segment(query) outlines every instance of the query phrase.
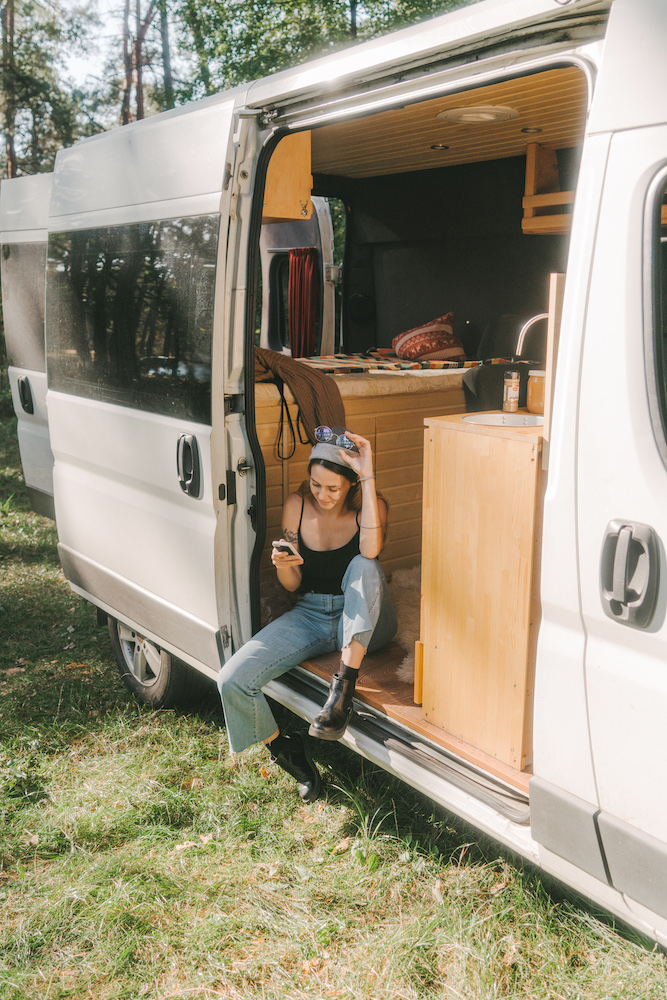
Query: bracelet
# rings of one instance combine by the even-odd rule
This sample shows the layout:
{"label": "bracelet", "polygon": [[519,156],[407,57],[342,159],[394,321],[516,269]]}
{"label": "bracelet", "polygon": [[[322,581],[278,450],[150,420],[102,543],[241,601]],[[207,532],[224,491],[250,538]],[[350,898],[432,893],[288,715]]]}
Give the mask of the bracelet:
{"label": "bracelet", "polygon": [[359,527],[363,529],[372,530],[381,530],[382,525],[374,526],[368,526],[360,525]]}
{"label": "bracelet", "polygon": [[357,481],[359,483],[366,481],[375,479],[375,475],[372,475],[368,477],[359,478]]}

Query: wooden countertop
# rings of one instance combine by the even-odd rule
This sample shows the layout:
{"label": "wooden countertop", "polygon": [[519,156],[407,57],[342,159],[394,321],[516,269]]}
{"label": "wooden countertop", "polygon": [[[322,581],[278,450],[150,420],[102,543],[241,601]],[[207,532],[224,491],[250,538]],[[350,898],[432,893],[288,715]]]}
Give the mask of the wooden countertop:
{"label": "wooden countertop", "polygon": [[[514,438],[519,437],[540,442],[544,436],[544,425],[520,426],[510,426],[481,424],[466,421],[462,418],[473,414],[461,413],[425,418],[424,423],[426,427],[435,427],[446,425],[449,429],[463,433],[482,435],[490,435],[500,438]],[[502,414],[502,410],[482,411],[491,414]],[[521,408],[518,412],[519,414],[530,415],[527,409]]]}

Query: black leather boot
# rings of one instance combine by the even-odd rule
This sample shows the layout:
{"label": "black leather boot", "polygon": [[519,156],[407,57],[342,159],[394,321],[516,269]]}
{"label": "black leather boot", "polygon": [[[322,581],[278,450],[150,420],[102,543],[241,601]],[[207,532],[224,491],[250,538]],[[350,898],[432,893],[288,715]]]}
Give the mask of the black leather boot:
{"label": "black leather boot", "polygon": [[356,675],[356,670],[353,676],[336,674],[332,677],[329,695],[323,707],[316,716],[309,728],[309,734],[320,739],[329,740],[338,740],[345,732],[352,713],[352,701],[355,689]]}
{"label": "black leather boot", "polygon": [[319,773],[313,762],[307,738],[300,732],[288,738],[284,737],[280,738],[280,749],[274,750],[271,744],[268,745],[272,761],[297,780],[298,795],[305,802],[313,802],[319,797],[321,789],[321,781]]}

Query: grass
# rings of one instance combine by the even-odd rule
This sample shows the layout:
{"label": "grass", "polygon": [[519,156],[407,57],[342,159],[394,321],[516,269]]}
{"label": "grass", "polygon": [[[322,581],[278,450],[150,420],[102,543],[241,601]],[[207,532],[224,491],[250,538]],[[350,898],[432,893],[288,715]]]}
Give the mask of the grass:
{"label": "grass", "polygon": [[[232,1000],[433,998],[563,1000],[664,1000],[667,984],[664,955],[629,936],[624,936],[532,869],[522,867],[459,822],[337,744],[317,746],[316,756],[324,777],[325,797],[313,806],[302,806],[288,777],[269,764],[265,750],[255,747],[239,759],[230,759],[221,713],[213,696],[194,713],[149,710],[133,700],[119,680],[106,634],[93,610],[69,591],[58,568],[54,525],[29,511],[22,484],[13,421],[5,417],[0,423],[0,992],[1,1000],[140,1000]],[[280,724],[301,726],[284,712]]]}

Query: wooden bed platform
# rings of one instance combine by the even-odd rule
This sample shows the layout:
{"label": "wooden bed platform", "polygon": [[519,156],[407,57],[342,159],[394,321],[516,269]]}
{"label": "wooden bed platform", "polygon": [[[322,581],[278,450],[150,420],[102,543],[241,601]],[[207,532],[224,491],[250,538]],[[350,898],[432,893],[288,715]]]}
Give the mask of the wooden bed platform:
{"label": "wooden bed platform", "polygon": [[[417,735],[421,735],[527,794],[531,772],[517,770],[437,727],[422,718],[422,708],[413,701],[413,684],[396,679],[396,671],[405,655],[405,650],[393,641],[382,651],[368,655],[362,663],[355,693],[357,699],[386,714],[389,718],[405,725]],[[316,675],[328,681],[336,671],[340,662],[340,653],[331,653],[306,661],[301,665]]]}

